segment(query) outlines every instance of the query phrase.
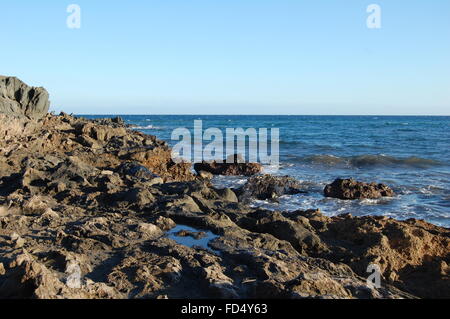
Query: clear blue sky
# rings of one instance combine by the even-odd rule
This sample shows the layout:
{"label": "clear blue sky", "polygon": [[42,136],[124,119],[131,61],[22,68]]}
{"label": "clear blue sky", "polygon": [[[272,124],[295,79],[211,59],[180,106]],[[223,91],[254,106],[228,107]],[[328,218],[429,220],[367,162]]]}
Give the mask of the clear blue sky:
{"label": "clear blue sky", "polygon": [[[53,110],[87,114],[429,114],[450,115],[450,1],[446,0],[211,0],[131,0],[127,1],[85,0],[13,0],[0,3],[0,74],[16,75],[29,84],[46,87],[50,91]],[[366,28],[366,8],[373,2],[382,7],[382,29]],[[68,30],[66,7],[73,2],[82,8],[82,25],[80,30]]]}

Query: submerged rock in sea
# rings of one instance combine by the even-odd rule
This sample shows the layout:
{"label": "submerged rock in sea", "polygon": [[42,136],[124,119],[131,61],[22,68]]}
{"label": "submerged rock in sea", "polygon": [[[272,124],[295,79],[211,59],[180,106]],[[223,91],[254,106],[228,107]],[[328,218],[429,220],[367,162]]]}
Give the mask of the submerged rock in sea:
{"label": "submerged rock in sea", "polygon": [[260,163],[245,163],[239,155],[235,155],[230,157],[223,163],[217,162],[215,161],[198,163],[194,164],[194,169],[199,175],[203,175],[207,172],[214,175],[235,176],[250,176],[255,175],[263,171],[263,167]]}
{"label": "submerged rock in sea", "polygon": [[333,183],[326,186],[324,190],[324,196],[329,197],[336,198],[344,200],[365,199],[378,199],[382,197],[390,197],[394,196],[394,192],[391,188],[384,184],[370,183],[359,182],[352,179],[336,179]]}
{"label": "submerged rock in sea", "polygon": [[275,199],[283,195],[291,195],[298,194],[303,192],[301,184],[294,178],[287,176],[282,176],[262,175],[260,176],[254,176],[250,178],[245,185],[236,190],[240,200],[244,202],[254,198],[261,200],[271,199]]}
{"label": "submerged rock in sea", "polygon": [[12,77],[0,76],[0,113],[11,115],[18,117],[27,117],[33,119],[42,119],[47,113],[50,105],[48,92],[43,87],[30,87],[16,77]]}

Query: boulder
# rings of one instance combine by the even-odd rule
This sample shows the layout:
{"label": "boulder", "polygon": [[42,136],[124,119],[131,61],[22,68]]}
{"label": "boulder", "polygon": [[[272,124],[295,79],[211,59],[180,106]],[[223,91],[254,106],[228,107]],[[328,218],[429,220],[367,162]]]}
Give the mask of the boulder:
{"label": "boulder", "polygon": [[176,227],[176,224],[172,219],[161,216],[159,216],[156,220],[154,224],[164,231],[168,231]]}
{"label": "boulder", "polygon": [[238,198],[235,192],[232,190],[228,188],[224,188],[226,189],[217,189],[216,192],[220,198],[221,199],[225,201],[234,202],[238,202]]}
{"label": "boulder", "polygon": [[324,190],[324,193],[326,197],[336,198],[344,200],[367,199],[378,199],[382,197],[390,197],[394,196],[394,192],[391,188],[384,184],[358,182],[358,181],[351,179],[336,179],[333,183],[326,186]]}
{"label": "boulder", "polygon": [[158,176],[154,174],[146,167],[136,162],[125,162],[119,166],[118,171],[119,174],[125,176],[132,177],[145,180],[152,180],[156,178],[158,178]]}
{"label": "boulder", "polygon": [[199,175],[206,174],[201,172],[208,172],[214,175],[235,176],[252,176],[262,172],[263,168],[262,164],[256,163],[245,163],[239,155],[235,155],[230,158],[230,156],[225,163],[215,162],[217,161],[197,163],[193,166],[195,170]]}
{"label": "boulder", "polygon": [[156,147],[150,150],[147,149],[143,150],[138,150],[134,152],[128,152],[125,159],[140,163],[154,173],[161,177],[165,182],[194,180],[195,176],[191,171],[191,163],[175,163],[172,158],[172,152],[168,147],[162,146],[160,147]]}
{"label": "boulder", "polygon": [[153,224],[147,223],[140,223],[137,227],[137,231],[141,233],[146,237],[151,238],[156,238],[162,236],[163,234],[162,230],[160,228]]}
{"label": "boulder", "polygon": [[250,178],[245,185],[235,191],[238,193],[240,201],[245,201],[251,198],[255,198],[260,200],[273,199],[283,195],[292,195],[302,193],[302,188],[299,182],[295,179],[291,177],[287,176],[281,177],[269,175],[264,175],[260,176],[255,176]]}
{"label": "boulder", "polygon": [[146,205],[155,201],[154,197],[147,189],[143,188],[131,188],[130,190],[126,191],[116,194],[114,194],[113,199],[115,196],[115,199],[119,202],[123,202],[128,204],[129,205],[137,205],[138,207],[142,207]]}
{"label": "boulder", "polygon": [[31,87],[15,77],[0,76],[0,113],[2,113],[18,117],[27,117],[33,119],[41,119],[47,114],[50,105],[48,92],[43,87]]}

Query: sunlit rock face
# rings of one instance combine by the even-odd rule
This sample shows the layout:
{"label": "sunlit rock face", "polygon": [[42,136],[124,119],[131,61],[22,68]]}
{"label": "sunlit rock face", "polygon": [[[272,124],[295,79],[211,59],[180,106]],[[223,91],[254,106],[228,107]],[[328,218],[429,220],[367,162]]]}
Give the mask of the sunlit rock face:
{"label": "sunlit rock face", "polygon": [[47,115],[50,104],[48,91],[41,87],[33,87],[29,86],[17,78],[15,77],[0,76],[0,113],[21,117],[27,117],[33,119],[40,119]]}

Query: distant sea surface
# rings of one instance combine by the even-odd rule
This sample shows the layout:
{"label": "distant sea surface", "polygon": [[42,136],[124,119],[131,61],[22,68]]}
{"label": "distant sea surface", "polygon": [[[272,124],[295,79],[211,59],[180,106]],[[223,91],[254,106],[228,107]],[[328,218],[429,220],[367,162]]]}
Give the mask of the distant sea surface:
{"label": "distant sea surface", "polygon": [[[121,117],[129,124],[135,125],[137,130],[156,136],[172,145],[178,141],[171,141],[171,133],[176,128],[185,127],[193,131],[194,120],[203,120],[203,128],[216,127],[225,130],[225,128],[280,128],[280,142],[281,168],[276,174],[293,176],[303,184],[308,193],[299,195],[282,197],[279,204],[263,201],[256,201],[252,204],[272,209],[289,210],[320,208],[325,214],[331,216],[349,212],[355,216],[368,215],[385,215],[399,219],[418,218],[441,226],[450,227],[450,117],[330,116],[209,116],[126,115]],[[361,181],[386,183],[396,191],[396,197],[377,200],[345,201],[323,197],[324,186],[339,177],[344,178],[352,177]],[[244,178],[216,177],[214,183],[220,186],[228,186],[232,187],[245,183]],[[114,116],[83,116],[89,118],[115,117]]]}

